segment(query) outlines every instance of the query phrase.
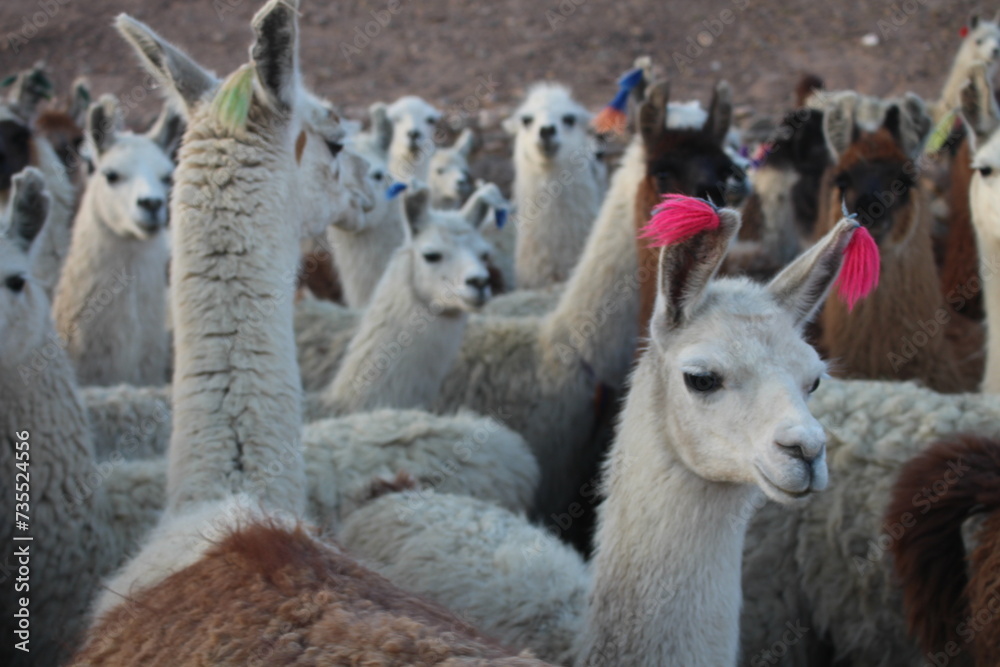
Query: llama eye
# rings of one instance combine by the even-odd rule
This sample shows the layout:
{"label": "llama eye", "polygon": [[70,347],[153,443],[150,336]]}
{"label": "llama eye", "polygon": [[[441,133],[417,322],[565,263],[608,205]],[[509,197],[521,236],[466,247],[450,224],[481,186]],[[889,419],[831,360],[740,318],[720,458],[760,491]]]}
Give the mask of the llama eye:
{"label": "llama eye", "polygon": [[428,253],[423,253],[423,259],[429,263],[436,263],[441,261],[442,257],[441,253],[435,252]]}
{"label": "llama eye", "polygon": [[821,382],[821,378],[817,378],[812,385],[809,390],[810,394],[814,393],[819,387]]}
{"label": "llama eye", "polygon": [[530,127],[533,121],[533,117],[531,116],[523,116],[521,120],[524,127]]}
{"label": "llama eye", "polygon": [[986,177],[990,176],[993,171],[992,167],[987,166],[983,167],[977,168],[981,176]]}
{"label": "llama eye", "polygon": [[382,181],[383,177],[383,173],[381,171],[377,171],[373,173],[373,179],[377,181]]}
{"label": "llama eye", "polygon": [[427,124],[432,125],[436,124],[437,120],[435,117],[432,116],[427,118]]}
{"label": "llama eye", "polygon": [[708,393],[713,392],[721,388],[722,382],[721,378],[714,373],[684,373],[685,383],[690,390],[697,393]]}
{"label": "llama eye", "polygon": [[170,187],[173,183],[171,175],[167,175],[163,177],[162,176],[161,180],[164,185],[168,187]]}
{"label": "llama eye", "polygon": [[834,183],[837,188],[843,192],[850,187],[850,177],[846,174],[840,174],[835,177]]}
{"label": "llama eye", "polygon": [[445,169],[443,168],[438,168],[437,170],[437,174],[439,175],[443,175],[445,173]]}
{"label": "llama eye", "polygon": [[576,120],[575,116],[571,114],[567,114],[562,117],[562,122],[568,127],[574,127]]}
{"label": "llama eye", "polygon": [[25,285],[26,281],[23,275],[11,275],[5,281],[5,286],[11,291],[15,293],[20,293]]}
{"label": "llama eye", "polygon": [[489,262],[490,257],[489,253],[482,253],[480,256],[480,260],[485,263]]}
{"label": "llama eye", "polygon": [[671,175],[667,172],[659,172],[654,175],[657,189],[660,194],[667,192],[670,188]]}
{"label": "llama eye", "polygon": [[979,38],[976,40],[976,44],[979,46],[981,46],[983,42],[983,38]]}
{"label": "llama eye", "polygon": [[343,144],[336,142],[328,140],[324,140],[326,145],[334,158],[340,153],[343,148]]}
{"label": "llama eye", "polygon": [[104,176],[109,184],[113,184],[117,183],[120,179],[120,175],[116,171],[110,170],[105,172],[104,171]]}

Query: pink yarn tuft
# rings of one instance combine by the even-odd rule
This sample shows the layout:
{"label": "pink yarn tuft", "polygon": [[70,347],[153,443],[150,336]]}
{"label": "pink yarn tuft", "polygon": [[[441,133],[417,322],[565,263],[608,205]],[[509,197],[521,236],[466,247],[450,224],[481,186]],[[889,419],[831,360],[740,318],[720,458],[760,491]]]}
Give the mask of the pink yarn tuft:
{"label": "pink yarn tuft", "polygon": [[844,250],[844,262],[837,282],[839,296],[846,304],[850,312],[857,302],[873,291],[879,282],[880,268],[880,258],[878,246],[866,228],[858,226]]}
{"label": "pink yarn tuft", "polygon": [[686,240],[703,231],[717,229],[720,223],[717,211],[710,203],[702,199],[677,195],[665,195],[661,203],[653,210],[651,219],[643,229],[640,238],[651,239],[651,247],[659,247],[678,243]]}

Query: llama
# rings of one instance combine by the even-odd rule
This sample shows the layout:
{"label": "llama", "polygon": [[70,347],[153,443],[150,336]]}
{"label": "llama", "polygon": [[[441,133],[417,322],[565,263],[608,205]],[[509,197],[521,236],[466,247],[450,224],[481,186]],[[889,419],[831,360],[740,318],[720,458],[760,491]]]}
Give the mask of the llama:
{"label": "llama", "polygon": [[[14,563],[26,544],[31,563],[31,635],[19,637],[30,653],[19,651],[8,641],[0,650],[0,660],[7,664],[59,664],[72,651],[74,640],[82,629],[85,611],[102,578],[119,565],[154,521],[163,502],[163,477],[144,462],[113,460],[97,465],[72,365],[58,341],[49,313],[49,302],[33,275],[31,263],[39,258],[32,250],[48,213],[49,201],[41,172],[31,167],[13,178],[7,214],[0,223],[0,273],[3,277],[0,311],[2,350],[0,357],[0,419],[11,445],[0,450],[0,464],[19,478],[9,500],[24,503],[30,494],[30,513],[20,505],[9,508],[29,515],[29,529],[15,534],[13,523],[5,523],[3,562]],[[15,637],[16,597],[6,595],[0,605],[4,635]],[[33,544],[59,544],[59,549],[36,549]],[[26,534],[34,541],[13,541]]]}
{"label": "llama", "polygon": [[[755,502],[764,497],[788,504],[826,486],[823,430],[807,411],[806,399],[825,369],[816,352],[802,340],[802,331],[836,277],[857,222],[847,221],[766,287],[740,279],[712,280],[740,223],[736,213],[726,209],[718,214],[718,227],[665,247],[660,265],[661,280],[653,335],[656,341],[639,362],[614,446],[605,468],[604,494],[591,585],[585,566],[543,532],[493,508],[462,509],[462,499],[430,495],[424,508],[406,513],[407,494],[383,497],[349,517],[340,535],[346,544],[399,583],[460,610],[505,640],[518,639],[542,650],[545,658],[576,665],[732,665],[736,656],[742,535]],[[746,401],[780,397],[781,408],[759,424],[759,444],[746,444],[746,416],[717,402]],[[720,416],[707,443],[695,414],[702,415],[710,399]],[[446,562],[428,560],[421,553],[446,553],[453,539],[473,546]],[[782,378],[757,374],[754,359],[766,359]],[[691,513],[663,513],[662,508],[689,504]],[[487,526],[473,541],[467,538],[480,521]],[[496,575],[483,570],[484,563],[501,564]],[[676,396],[669,411],[663,412],[664,396]],[[733,377],[741,389],[726,389]],[[711,220],[715,212],[701,204]]]}
{"label": "llama", "polygon": [[1000,18],[1000,13],[991,21],[982,19],[974,14],[970,19],[967,32],[964,36],[946,80],[939,98],[932,107],[932,119],[935,124],[941,122],[948,114],[952,113],[961,106],[961,92],[969,78],[972,71],[977,67],[983,67],[987,80],[992,81],[1000,61],[1000,27],[997,23]]}
{"label": "llama", "polygon": [[[645,115],[640,115],[637,124],[647,146],[648,156],[636,205],[638,209],[633,217],[638,226],[663,194],[677,193],[700,197],[720,205],[725,203],[727,189],[733,185],[734,164],[722,147],[730,127],[731,109],[731,92],[727,82],[721,81],[716,85],[706,120],[698,126],[700,119],[689,119],[685,122],[671,121],[669,114],[669,86],[664,82],[651,84],[645,92],[651,103],[645,107]],[[657,251],[647,240],[640,237],[637,242],[639,266],[648,269],[640,276],[638,324],[642,338],[649,323],[655,300],[655,276],[648,268],[656,265]]]}
{"label": "llama", "polygon": [[[90,641],[76,657],[75,664],[172,661],[183,663],[204,660],[240,665],[266,647],[271,660],[287,663],[304,650],[335,662],[367,661],[366,656],[395,652],[403,660],[448,664],[447,657],[510,658],[493,664],[528,665],[541,664],[527,657],[519,659],[439,608],[395,589],[290,517],[301,514],[305,493],[293,494],[291,483],[305,476],[300,456],[287,447],[288,434],[254,431],[253,437],[229,440],[229,456],[199,457],[210,470],[197,470],[182,459],[198,450],[180,438],[185,420],[208,422],[202,408],[183,398],[185,377],[207,360],[233,365],[233,355],[217,345],[213,329],[188,333],[183,330],[200,304],[186,296],[181,282],[174,302],[179,333],[174,434],[171,441],[169,487],[187,492],[172,495],[169,513],[142,551],[109,586],[129,596],[100,600]],[[241,68],[223,83],[211,104],[192,103],[191,122],[180,152],[177,172],[178,194],[171,203],[179,240],[175,260],[181,267],[193,259],[205,262],[204,247],[222,239],[245,242],[247,229],[226,226],[218,236],[191,237],[208,221],[201,211],[223,203],[231,193],[208,191],[200,201],[186,200],[189,179],[197,184],[199,153],[192,153],[192,142],[226,157],[231,140],[252,140],[257,157],[271,156],[272,191],[249,188],[256,216],[244,216],[243,224],[260,234],[266,224],[284,228],[288,206],[296,206],[295,193],[273,167],[293,173],[295,125],[299,103],[297,4],[272,0],[254,17],[253,66]],[[237,632],[180,641],[157,641],[145,647],[134,644],[139,637],[120,624],[140,619],[128,601],[137,601],[141,610],[160,608],[155,595],[165,585],[177,591],[176,580],[194,585],[203,595],[200,618],[214,617]],[[316,633],[297,648],[273,645],[268,633],[242,636],[237,628],[272,622],[288,604],[315,612],[300,619]],[[267,275],[295,269],[298,235],[285,233],[281,248],[269,243],[238,244],[240,262],[252,262]],[[264,563],[252,555],[258,547],[270,543],[285,545],[276,553],[288,569],[280,587],[269,576],[262,590],[246,585]],[[286,309],[287,323],[274,316],[250,332],[258,348],[276,350],[291,337],[291,309]],[[253,392],[253,410],[267,414],[289,407],[283,391]],[[255,614],[232,614],[224,590],[214,590],[210,582],[240,588],[241,605]],[[225,480],[230,493],[182,479],[197,471],[199,477]],[[241,298],[246,287],[224,280],[233,301]],[[338,609],[359,611],[362,616],[337,622]],[[296,374],[294,357],[284,354],[286,377]],[[184,354],[184,345],[202,349],[199,358]],[[234,107],[225,101],[236,95],[250,97]],[[243,411],[237,421],[254,423],[258,418]],[[238,187],[249,171],[242,169],[232,182]],[[185,617],[190,611],[173,605],[170,612]],[[235,393],[233,402],[246,403],[248,394]],[[230,456],[236,456],[244,465],[234,468]],[[255,481],[253,472],[271,472]],[[387,634],[371,635],[377,625]],[[167,619],[161,628],[177,627]],[[220,424],[232,418],[221,414]]]}
{"label": "llama", "polygon": [[[76,205],[77,191],[68,169],[50,139],[56,137],[57,130],[72,128],[67,134],[75,135],[79,130],[72,118],[55,111],[38,111],[39,103],[51,94],[52,83],[39,64],[32,69],[18,73],[13,79],[6,99],[0,106],[0,152],[4,157],[0,170],[0,207],[6,202],[11,177],[29,164],[36,166],[45,176],[51,202],[49,218],[36,245],[37,261],[33,263],[34,276],[51,301],[70,244],[71,226]],[[73,158],[73,165],[78,168],[82,161],[78,153]]]}
{"label": "llama", "polygon": [[436,149],[434,138],[435,129],[441,118],[441,112],[418,96],[404,96],[386,108],[387,117],[392,124],[392,131],[388,157],[389,169],[394,178],[405,181],[418,180],[422,182],[428,182],[429,161]]}
{"label": "llama", "polygon": [[324,393],[324,403],[336,414],[346,414],[384,407],[403,408],[429,408],[461,347],[469,311],[482,306],[491,296],[487,263],[490,248],[475,229],[482,217],[476,209],[471,210],[472,220],[461,214],[430,210],[430,192],[424,187],[404,196],[403,211],[411,239],[394,253],[359,324],[336,377]]}
{"label": "llama", "polygon": [[174,166],[168,154],[179,124],[165,123],[159,135],[137,135],[120,131],[117,126],[118,108],[115,97],[106,94],[88,110],[86,138],[94,161],[94,172],[89,179],[73,227],[73,238],[52,306],[56,325],[65,342],[81,384],[106,386],[115,384],[154,385],[166,383],[171,354],[166,322],[167,268],[169,261],[169,246],[165,231],[171,178]]}
{"label": "llama", "polygon": [[[977,667],[997,664],[1000,654],[996,631],[990,627],[997,607],[998,579],[997,555],[999,494],[1000,446],[996,439],[968,436],[956,436],[933,445],[906,463],[899,474],[886,515],[886,524],[908,527],[891,545],[894,567],[900,581],[908,628],[927,656],[953,657],[963,653],[971,653]],[[967,532],[970,522],[978,520],[979,524]]]}
{"label": "llama", "polygon": [[469,159],[476,139],[470,128],[464,128],[451,147],[437,149],[430,159],[428,167],[428,179],[427,184],[431,193],[431,206],[437,209],[448,210],[461,207],[474,191],[475,185],[469,170]]}
{"label": "llama", "polygon": [[919,379],[938,391],[951,392],[974,389],[982,357],[982,340],[961,341],[939,333],[948,325],[955,332],[963,325],[950,312],[940,289],[940,279],[936,272],[930,234],[930,211],[913,162],[906,151],[903,131],[905,111],[895,104],[889,106],[880,127],[873,131],[861,130],[855,121],[856,101],[848,94],[824,113],[824,132],[835,163],[826,173],[821,188],[817,234],[825,233],[839,217],[843,206],[858,214],[879,245],[882,258],[882,286],[878,293],[852,310],[842,303],[828,302],[820,318],[822,332],[818,347],[837,361],[836,371],[847,377],[898,379]]}
{"label": "llama", "polygon": [[601,205],[604,191],[597,179],[592,164],[595,160],[586,129],[591,115],[572,98],[569,90],[558,84],[536,84],[512,116],[504,121],[504,129],[514,137],[515,176],[513,201],[517,211],[517,239],[515,253],[516,284],[519,289],[539,288],[566,281],[581,255],[594,219]]}

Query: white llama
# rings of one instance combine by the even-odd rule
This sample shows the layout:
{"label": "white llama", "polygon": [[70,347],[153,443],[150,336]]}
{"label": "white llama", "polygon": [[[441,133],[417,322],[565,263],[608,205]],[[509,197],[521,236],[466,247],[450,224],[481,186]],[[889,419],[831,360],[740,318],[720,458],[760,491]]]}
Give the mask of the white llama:
{"label": "white llama", "polygon": [[452,146],[447,148],[438,148],[429,161],[427,182],[431,195],[431,207],[444,210],[460,208],[476,188],[469,169],[469,159],[475,143],[475,137],[471,129],[464,128]]}
{"label": "white llama", "polygon": [[[740,223],[735,211],[723,210],[717,227],[665,248],[661,255],[659,288],[649,347],[639,363],[622,417],[621,427],[605,468],[604,500],[590,573],[547,535],[500,510],[476,505],[473,512],[463,511],[463,499],[428,495],[425,507],[406,513],[407,494],[383,497],[349,517],[341,534],[345,544],[398,583],[461,611],[501,638],[545,651],[542,657],[574,665],[733,665],[737,654],[741,592],[740,565],[744,534],[754,508],[767,498],[788,505],[826,487],[825,433],[806,405],[826,367],[802,336],[805,326],[819,308],[839,272],[845,249],[858,225],[848,219],[766,286],[739,279],[712,280]],[[450,557],[430,562],[426,553],[449,553],[453,540],[471,545]]]}
{"label": "white llama", "polygon": [[966,34],[957,52],[940,96],[931,109],[934,123],[939,123],[946,115],[961,107],[961,92],[969,78],[971,70],[978,66],[985,66],[988,80],[994,79],[1000,59],[1000,27],[998,23],[1000,12],[992,21],[982,19],[976,15],[971,16]]}
{"label": "white llama", "polygon": [[430,159],[436,149],[434,138],[436,127],[441,118],[441,112],[418,96],[404,96],[387,107],[387,115],[392,124],[392,135],[389,150],[389,170],[396,179],[407,181],[415,179],[426,183],[428,179],[428,167]]}
{"label": "white llama", "polygon": [[176,139],[177,123],[157,125],[158,135],[138,135],[121,131],[118,126],[118,107],[114,96],[106,95],[89,108],[86,127],[87,140],[94,164],[73,228],[73,238],[53,304],[55,323],[83,385],[111,385],[115,384],[156,385],[166,383],[171,349],[166,322],[167,278],[169,246],[165,230],[167,222],[167,203],[174,166],[167,152]]}
{"label": "white llama", "polygon": [[587,131],[590,115],[562,85],[536,84],[513,115],[504,122],[504,127],[514,138],[515,179],[513,200],[517,211],[516,282],[519,289],[539,288],[567,280],[581,254],[604,195],[604,190],[593,167],[595,156]]}

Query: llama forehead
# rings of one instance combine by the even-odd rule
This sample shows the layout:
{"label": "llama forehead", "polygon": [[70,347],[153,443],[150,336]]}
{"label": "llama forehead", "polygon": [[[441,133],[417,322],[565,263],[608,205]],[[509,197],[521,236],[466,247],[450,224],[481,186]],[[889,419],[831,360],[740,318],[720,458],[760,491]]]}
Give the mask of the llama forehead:
{"label": "llama forehead", "polygon": [[108,150],[100,155],[97,161],[99,168],[112,168],[129,174],[144,173],[152,173],[158,178],[171,172],[174,167],[173,163],[163,150],[153,141],[145,136],[129,133],[117,134],[115,141]]}
{"label": "llama forehead", "polygon": [[458,169],[465,170],[468,165],[464,157],[455,148],[449,148],[445,149],[440,149],[431,157],[430,162],[432,169]]}
{"label": "llama forehead", "polygon": [[701,130],[704,126],[708,118],[708,113],[701,105],[700,101],[695,100],[684,102],[669,102],[667,105],[667,118],[666,127],[670,129],[680,129]]}
{"label": "llama forehead", "polygon": [[974,157],[973,164],[977,167],[983,167],[988,166],[996,168],[1000,166],[1000,131],[993,134],[976,152]]}
{"label": "llama forehead", "polygon": [[0,222],[0,279],[13,275],[26,274],[30,271],[31,261],[30,256],[26,253],[16,244],[7,237],[8,222],[4,220]]}
{"label": "llama forehead", "polygon": [[404,96],[388,107],[387,112],[389,117],[393,122],[397,122],[407,118],[411,118],[418,121],[422,121],[432,117],[436,118],[440,116],[440,112],[430,104],[421,98],[416,96]]}
{"label": "llama forehead", "polygon": [[856,141],[844,152],[838,164],[842,169],[849,169],[853,167],[870,163],[896,163],[901,165],[908,162],[909,158],[890,132],[883,127],[873,132],[862,132]]}
{"label": "llama forehead", "polygon": [[515,114],[519,116],[548,114],[552,117],[560,117],[567,114],[580,115],[588,114],[586,109],[574,100],[568,88],[558,84],[537,84],[530,89],[527,97]]}
{"label": "llama forehead", "polygon": [[971,31],[966,39],[966,43],[977,45],[978,40],[984,40],[991,39],[1000,41],[1000,25],[991,21],[982,21],[982,19],[975,28]]}

